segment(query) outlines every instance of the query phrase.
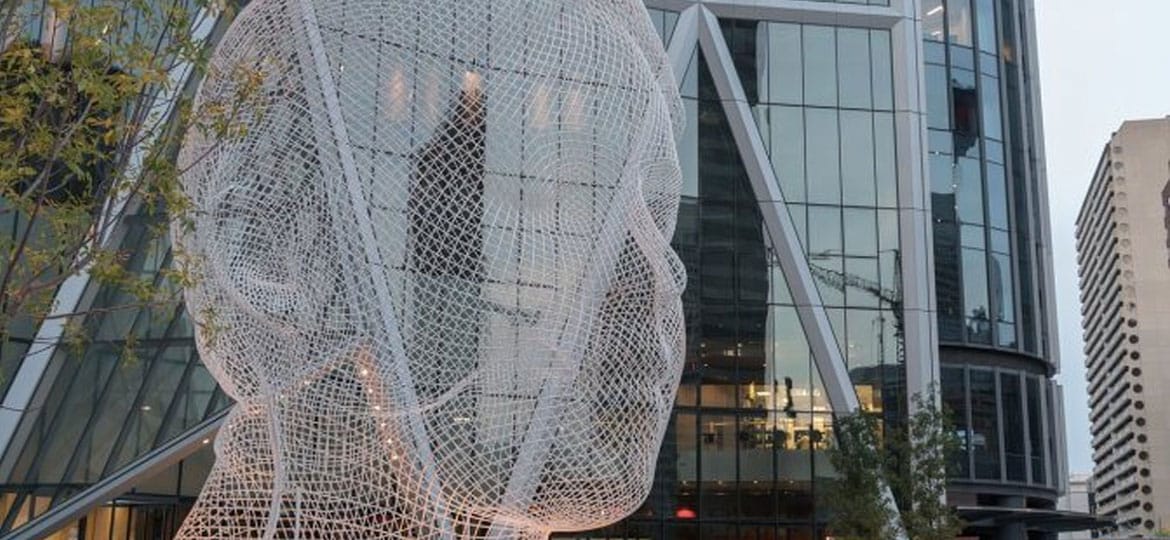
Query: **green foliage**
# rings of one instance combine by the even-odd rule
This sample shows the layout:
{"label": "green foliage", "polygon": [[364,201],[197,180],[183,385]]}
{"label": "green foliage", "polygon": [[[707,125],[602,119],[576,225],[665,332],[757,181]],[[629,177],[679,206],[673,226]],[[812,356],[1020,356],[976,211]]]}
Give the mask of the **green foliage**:
{"label": "green foliage", "polygon": [[836,443],[829,452],[829,459],[837,475],[826,487],[822,500],[831,512],[833,537],[845,540],[893,540],[897,533],[890,527],[894,520],[893,511],[886,506],[880,496],[886,468],[882,465],[886,458],[879,436],[881,428],[880,421],[869,413],[837,417],[834,423]]}
{"label": "green foliage", "polygon": [[255,71],[240,70],[239,93],[228,103],[211,103],[193,112],[188,81],[202,76],[210,52],[203,39],[214,23],[228,19],[227,7],[216,0],[0,0],[0,343],[12,338],[12,321],[28,319],[38,323],[51,315],[69,318],[65,340],[68,347],[82,347],[85,333],[76,320],[87,314],[53,314],[52,301],[59,285],[70,277],[87,271],[95,284],[116,292],[121,303],[103,310],[147,309],[176,303],[179,290],[197,279],[188,263],[159,273],[157,267],[140,263],[119,247],[115,230],[129,212],[144,216],[163,213],[169,218],[153,220],[140,244],[147,245],[164,237],[170,217],[184,224],[191,207],[178,182],[183,172],[174,163],[180,140],[191,128],[222,141],[242,134],[235,116],[254,105],[264,78]]}
{"label": "green foliage", "polygon": [[[834,426],[837,442],[828,455],[837,475],[830,483],[825,501],[833,517],[831,524],[835,538],[856,539],[890,539],[898,537],[890,524],[897,523],[909,540],[950,540],[961,534],[963,523],[945,501],[948,468],[960,447],[948,416],[933,401],[922,396],[913,396],[913,411],[902,425],[883,425],[879,417],[864,413],[838,417]],[[894,496],[900,519],[896,520],[881,496],[883,483]]]}

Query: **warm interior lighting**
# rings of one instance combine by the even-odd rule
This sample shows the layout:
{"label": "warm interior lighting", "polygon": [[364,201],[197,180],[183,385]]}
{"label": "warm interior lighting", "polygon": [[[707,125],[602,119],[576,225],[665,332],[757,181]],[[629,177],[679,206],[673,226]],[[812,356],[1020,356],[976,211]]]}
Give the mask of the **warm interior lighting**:
{"label": "warm interior lighting", "polygon": [[685,508],[679,508],[676,512],[676,518],[681,519],[695,519],[697,516],[696,512],[692,509],[683,507]]}

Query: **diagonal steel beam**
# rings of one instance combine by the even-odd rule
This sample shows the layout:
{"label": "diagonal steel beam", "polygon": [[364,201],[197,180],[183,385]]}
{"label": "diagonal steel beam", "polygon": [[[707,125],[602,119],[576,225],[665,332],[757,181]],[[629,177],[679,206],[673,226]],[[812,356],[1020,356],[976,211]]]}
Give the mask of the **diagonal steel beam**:
{"label": "diagonal steel beam", "polygon": [[[767,154],[717,19],[708,9],[701,7],[699,29],[700,47],[705,56],[740,156],[743,161],[763,217],[765,227],[793,297],[800,323],[812,350],[814,359],[832,407],[837,414],[856,414],[859,410],[859,401],[812,275],[808,263]],[[891,515],[889,526],[899,540],[906,539],[897,505],[889,486],[882,482],[880,496]]]}
{"label": "diagonal steel beam", "polygon": [[859,409],[859,401],[850,379],[844,359],[834,334],[794,225],[750,108],[716,17],[704,7],[700,7],[699,39],[733,136],[748,175],[764,221],[764,227],[776,253],[783,274],[788,282],[800,322],[812,350],[815,363],[823,381],[833,410],[842,413],[850,413]]}
{"label": "diagonal steel beam", "polygon": [[84,516],[91,510],[124,494],[135,486],[151,478],[205,446],[213,438],[233,407],[226,407],[188,430],[182,435],[162,446],[155,449],[101,480],[6,536],[1,540],[30,540],[45,538]]}
{"label": "diagonal steel beam", "polygon": [[667,54],[676,82],[680,82],[685,74],[695,50],[698,40],[699,6],[693,5],[680,13],[672,36],[667,49]]}

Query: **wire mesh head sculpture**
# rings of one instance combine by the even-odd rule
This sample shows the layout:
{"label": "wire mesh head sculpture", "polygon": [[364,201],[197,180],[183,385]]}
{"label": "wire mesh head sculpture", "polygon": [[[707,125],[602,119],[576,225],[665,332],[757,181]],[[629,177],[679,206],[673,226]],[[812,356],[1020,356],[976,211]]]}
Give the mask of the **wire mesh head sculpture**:
{"label": "wire mesh head sculpture", "polygon": [[614,522],[636,509],[648,494],[684,357],[680,296],[686,274],[670,246],[681,182],[673,135],[681,123],[680,102],[658,39],[639,0],[256,0],[240,13],[215,53],[196,106],[239,92],[238,70],[261,74],[261,105],[241,112],[245,136],[216,142],[193,130],[181,152],[184,188],[194,204],[193,227],[174,227],[175,243],[201,260],[202,276],[186,293],[189,309],[203,320],[198,341],[205,364],[237,404],[216,440],[217,461],[180,538],[544,538],[552,531],[590,529]]}

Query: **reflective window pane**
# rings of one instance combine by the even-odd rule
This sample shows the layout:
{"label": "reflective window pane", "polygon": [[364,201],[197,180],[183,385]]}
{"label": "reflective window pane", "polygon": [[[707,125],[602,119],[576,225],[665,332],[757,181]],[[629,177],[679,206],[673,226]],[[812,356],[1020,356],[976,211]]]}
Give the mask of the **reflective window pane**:
{"label": "reflective window pane", "polygon": [[943,0],[926,0],[922,2],[923,18],[923,37],[928,40],[944,41],[945,37],[945,8],[943,4]]}
{"label": "reflective window pane", "polygon": [[947,0],[947,6],[946,11],[947,15],[950,43],[969,47],[973,45],[972,28],[972,16],[970,0]]}
{"label": "reflective window pane", "polygon": [[869,42],[869,31],[865,28],[837,28],[837,38],[839,103],[840,107],[872,109],[873,103],[871,86],[872,82]]}
{"label": "reflective window pane", "polygon": [[967,419],[968,414],[965,375],[965,369],[945,366],[940,369],[942,400],[944,411],[949,417],[959,441],[960,447],[952,462],[950,475],[953,477],[966,478],[970,476],[969,459],[970,459],[971,437]]}
{"label": "reflective window pane", "polygon": [[876,197],[873,122],[873,113],[862,111],[841,110],[840,114],[841,144],[841,178],[843,203],[847,205],[866,206],[875,206],[877,202]]}
{"label": "reflective window pane", "polygon": [[809,208],[809,243],[808,247],[810,258],[817,259],[831,257],[839,257],[843,251],[841,222],[842,218],[841,208],[837,207],[814,206]]}
{"label": "reflective window pane", "polygon": [[873,93],[873,105],[875,109],[888,110],[893,109],[893,86],[892,53],[890,35],[889,31],[881,30],[870,30],[870,48],[872,61]]}
{"label": "reflective window pane", "polygon": [[1035,484],[1046,484],[1046,470],[1044,457],[1044,439],[1041,403],[1044,401],[1041,392],[1041,387],[1037,378],[1028,376],[1026,380],[1027,397],[1026,395],[1029,432],[1029,458],[1031,466],[1031,482]]}
{"label": "reflective window pane", "polygon": [[943,130],[950,129],[950,123],[951,117],[949,95],[950,84],[948,78],[946,67],[941,65],[927,64],[925,68],[925,75],[927,90],[928,123],[929,127]]}
{"label": "reflective window pane", "polygon": [[978,31],[979,48],[986,52],[993,53],[998,50],[998,44],[996,38],[995,5],[995,0],[975,0]]}
{"label": "reflective window pane", "polygon": [[845,244],[844,254],[851,256],[865,256],[872,257],[876,255],[878,250],[877,242],[876,215],[876,210],[847,208],[844,211],[844,240]]}
{"label": "reflective window pane", "polygon": [[962,257],[964,302],[967,332],[967,339],[972,342],[990,344],[991,340],[990,315],[988,303],[987,265],[985,252],[981,250],[964,248]]}
{"label": "reflective window pane", "polygon": [[995,140],[1003,140],[1003,134],[1001,105],[999,89],[999,79],[986,75],[981,75],[981,107],[983,118],[983,132],[986,137]]}
{"label": "reflective window pane", "polygon": [[956,137],[956,153],[964,154],[968,148],[975,146],[979,130],[978,100],[976,90],[976,80],[975,73],[970,70],[953,67],[950,72],[951,100],[951,117]]}
{"label": "reflective window pane", "polygon": [[960,222],[966,223],[979,224],[984,224],[984,197],[980,161],[969,158],[958,158],[957,163],[958,183],[956,194],[956,203]]}
{"label": "reflective window pane", "polygon": [[802,108],[790,106],[765,106],[770,137],[770,157],[783,194],[787,202],[805,202],[807,198],[805,187],[805,131],[804,112]]}
{"label": "reflective window pane", "polygon": [[1004,454],[1007,480],[1022,482],[1026,481],[1026,466],[1024,420],[1024,413],[1020,378],[1018,374],[1010,373],[1000,373],[1000,380],[1003,416],[1004,422]]}
{"label": "reflective window pane", "polygon": [[998,406],[996,395],[996,387],[995,372],[988,370],[970,369],[970,386],[972,443],[975,479],[1001,479],[999,443]]}
{"label": "reflective window pane", "polygon": [[807,108],[806,113],[806,140],[808,197],[810,203],[841,204],[840,160],[840,142],[838,128],[838,111],[831,109]]}
{"label": "reflective window pane", "polygon": [[895,135],[893,113],[874,113],[874,139],[875,173],[877,186],[878,206],[893,207],[897,206],[898,189],[897,184],[897,155],[895,147]]}
{"label": "reflective window pane", "polygon": [[760,68],[761,75],[767,77],[768,89],[767,99],[773,103],[801,104],[803,94],[803,67],[801,55],[801,26],[796,24],[782,23],[767,23],[768,42],[767,57],[767,69]]}
{"label": "reflective window pane", "polygon": [[829,106],[836,106],[838,93],[837,74],[837,57],[835,31],[833,27],[806,25],[803,28],[803,63],[805,103],[810,105]]}

